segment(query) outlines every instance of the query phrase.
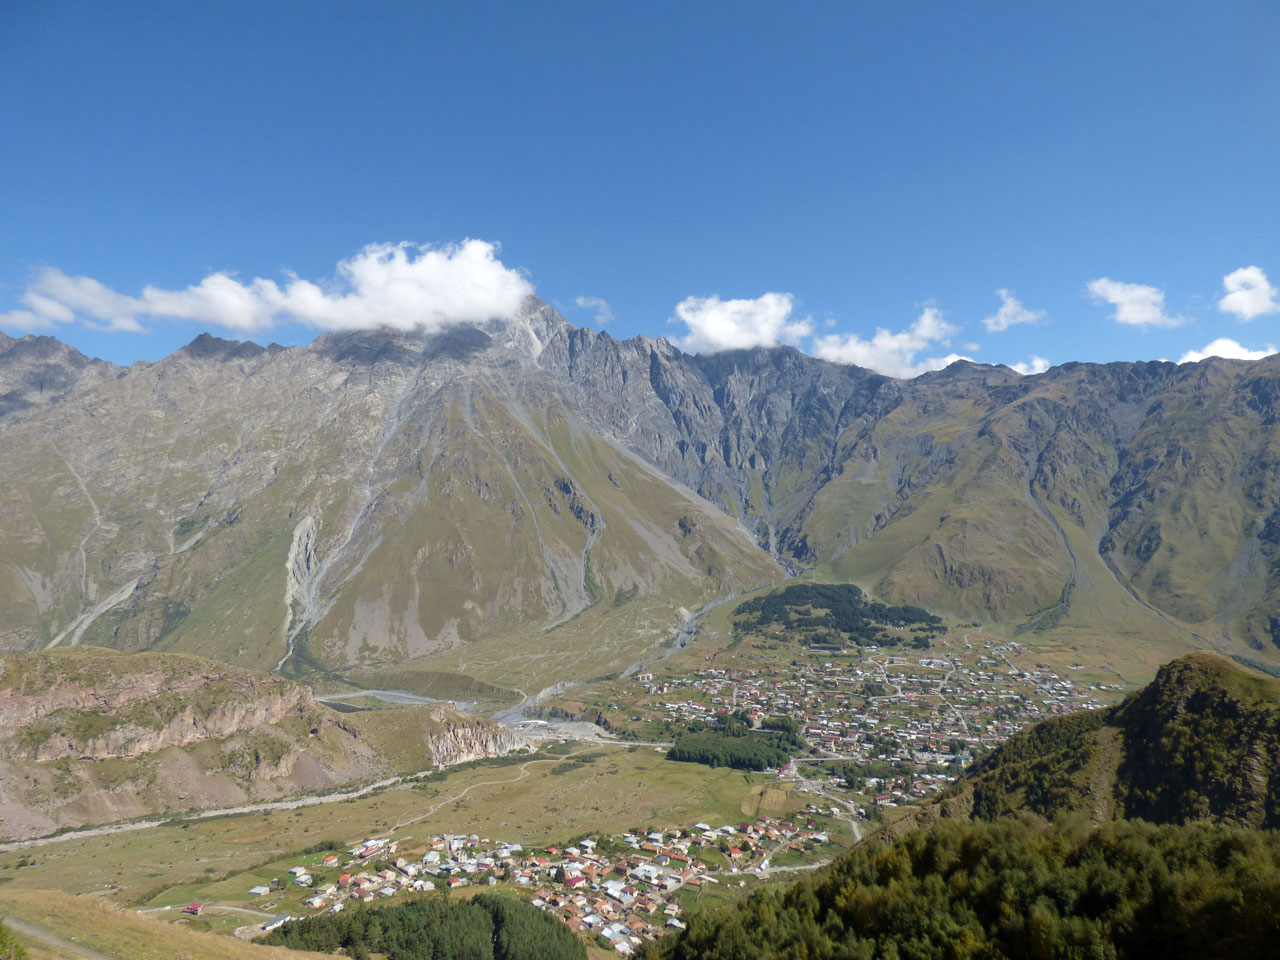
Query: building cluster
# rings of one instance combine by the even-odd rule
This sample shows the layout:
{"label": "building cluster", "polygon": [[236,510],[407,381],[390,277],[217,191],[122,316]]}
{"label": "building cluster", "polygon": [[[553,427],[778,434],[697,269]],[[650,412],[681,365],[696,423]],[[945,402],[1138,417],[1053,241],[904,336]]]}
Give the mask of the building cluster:
{"label": "building cluster", "polygon": [[888,804],[938,793],[975,756],[996,747],[1026,725],[1053,715],[1098,707],[1119,697],[1121,686],[1091,685],[1060,676],[1044,664],[1028,670],[1016,666],[1008,656],[1026,652],[1020,643],[978,640],[948,649],[898,652],[865,648],[847,659],[809,654],[792,662],[754,669],[702,669],[685,677],[650,681],[643,684],[648,717],[665,724],[669,735],[697,720],[713,724],[730,713],[744,713],[754,721],[773,716],[790,716],[802,721],[804,737],[824,761],[844,761],[863,766],[897,765],[894,777],[877,768],[844,785],[874,801]]}
{"label": "building cluster", "polygon": [[[688,829],[580,839],[570,846],[527,850],[520,843],[495,841],[475,835],[437,835],[427,838],[425,851],[408,855],[409,841],[368,840],[348,851],[346,857],[330,853],[317,865],[292,867],[289,883],[315,892],[304,901],[315,912],[340,912],[350,900],[368,902],[400,895],[477,885],[493,886],[504,882],[525,893],[534,907],[554,914],[573,930],[603,938],[622,956],[632,955],[646,941],[683,926],[681,901],[690,893],[721,882],[729,875],[769,869],[770,859],[784,852],[798,853],[829,841],[828,834],[807,818],[808,808],[793,821],[762,818],[754,822],[718,826],[699,823]],[[254,887],[249,893],[264,896],[270,887]],[[338,871],[336,880],[319,880]]]}

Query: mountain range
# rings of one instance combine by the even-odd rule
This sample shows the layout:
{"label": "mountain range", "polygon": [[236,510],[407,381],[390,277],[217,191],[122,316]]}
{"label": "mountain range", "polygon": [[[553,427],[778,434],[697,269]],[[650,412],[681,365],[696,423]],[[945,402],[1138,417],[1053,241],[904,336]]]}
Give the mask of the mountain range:
{"label": "mountain range", "polygon": [[1267,661],[1280,661],[1280,443],[1276,429],[1280,360],[1066,364],[1035,376],[967,361],[906,381],[816,359],[788,347],[689,356],[664,339],[625,339],[573,326],[533,297],[517,320],[429,333],[377,330],[323,334],[305,348],[224,341],[205,334],[163,360],[121,367],[88,358],[52,337],[0,338],[0,648],[26,650],[88,643],[125,650],[180,650],[289,674],[374,678],[416,662],[525,690],[617,672],[671,648],[679,626],[703,606],[801,572],[858,584],[880,598],[1015,629],[1128,646],[1153,669],[1170,654],[1202,646]]}

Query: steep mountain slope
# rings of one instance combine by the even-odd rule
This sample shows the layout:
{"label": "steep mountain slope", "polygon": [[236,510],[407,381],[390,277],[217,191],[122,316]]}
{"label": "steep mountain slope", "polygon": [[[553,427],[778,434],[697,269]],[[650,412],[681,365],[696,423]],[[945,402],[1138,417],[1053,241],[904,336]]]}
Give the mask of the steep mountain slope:
{"label": "steep mountain slope", "polygon": [[[235,343],[204,336],[159,363],[119,368],[63,356],[45,378],[0,381],[20,402],[0,412],[0,559],[0,647],[27,649],[92,642],[124,649],[184,649],[255,667],[307,673],[385,670],[412,660],[530,691],[560,680],[605,675],[655,655],[690,610],[803,567],[858,584],[887,600],[1099,642],[1098,635],[1152,645],[1152,670],[1161,652],[1204,646],[1280,660],[1280,456],[1275,431],[1280,361],[1063,365],[1035,378],[965,362],[906,382],[813,359],[788,348],[689,357],[664,340],[622,340],[574,327],[533,299],[520,320],[429,335],[380,331],[324,335],[305,349]],[[0,344],[2,360],[33,338]]]}
{"label": "steep mountain slope", "polygon": [[167,811],[223,807],[382,776],[505,753],[523,742],[502,727],[465,714],[446,702],[387,712],[339,714],[317,703],[307,688],[276,676],[247,671],[195,657],[155,653],[127,654],[87,647],[34,654],[8,654],[0,659],[0,837],[17,838],[58,829]]}
{"label": "steep mountain slope", "polygon": [[1280,826],[1280,774],[1274,759],[1280,752],[1280,680],[1263,676],[1210,653],[1196,653],[1163,666],[1153,682],[1115,707],[1050,719],[1020,732],[970,770],[941,806],[948,812],[987,820],[1027,810],[1049,817],[1068,811],[1099,820],[1137,818],[1162,824],[1210,820],[1270,829]]}
{"label": "steep mountain slope", "polygon": [[[1104,629],[1109,633],[1274,652],[1280,629],[1270,618],[1278,598],[1271,515],[1280,507],[1273,428],[1279,361],[1063,365],[1035,378],[963,362],[907,382],[814,360],[786,347],[688,358],[661,341],[614,341],[606,335],[577,329],[549,345],[538,362],[557,366],[592,410],[626,412],[606,422],[615,436],[755,530],[759,542],[780,558],[860,583],[887,599],[985,619],[1035,617],[1034,626]],[[604,401],[617,393],[627,398],[621,407]]]}
{"label": "steep mountain slope", "polygon": [[533,363],[542,341],[564,323],[543,307],[516,327],[462,328],[434,337],[385,333],[322,337],[306,350],[267,349],[203,337],[160,363],[83,377],[74,398],[4,423],[4,442],[23,455],[0,464],[7,485],[0,497],[6,644],[13,649],[94,642],[126,649],[186,649],[261,668],[281,664],[296,651],[306,664],[379,664],[467,647],[467,658],[484,655],[479,641],[493,640],[495,663],[526,638],[530,658],[546,655],[542,632],[589,612],[574,629],[590,634],[601,614],[628,627],[537,668],[557,679],[574,660],[606,670],[622,654],[612,649],[619,637],[634,647],[654,647],[694,607],[738,586],[767,581],[782,572],[732,520],[591,428],[583,412],[561,397],[555,377]]}

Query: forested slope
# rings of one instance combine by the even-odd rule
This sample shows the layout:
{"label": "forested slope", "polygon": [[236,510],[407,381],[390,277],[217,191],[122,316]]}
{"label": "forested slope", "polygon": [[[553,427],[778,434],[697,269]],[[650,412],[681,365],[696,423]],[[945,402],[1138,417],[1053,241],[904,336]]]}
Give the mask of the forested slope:
{"label": "forested slope", "polygon": [[1280,838],[1275,833],[1213,825],[1171,826],[1122,821],[1093,828],[1083,822],[1054,824],[1029,819],[997,822],[943,821],[892,842],[877,840],[860,846],[824,873],[801,880],[784,891],[765,890],[723,911],[694,914],[684,936],[653,948],[649,956],[669,960],[873,960],[960,960],[964,958],[1050,960],[1151,958],[1210,960],[1272,956],[1280,931]]}
{"label": "forested slope", "polygon": [[1184,823],[1204,819],[1274,829],[1280,825],[1280,682],[1209,653],[1189,655],[1164,666],[1152,683],[1113,708],[1052,719],[1028,728],[976,765],[943,804],[985,820],[1025,810],[1051,817],[1064,812],[1078,812],[1096,820],[1135,818],[1162,823]]}

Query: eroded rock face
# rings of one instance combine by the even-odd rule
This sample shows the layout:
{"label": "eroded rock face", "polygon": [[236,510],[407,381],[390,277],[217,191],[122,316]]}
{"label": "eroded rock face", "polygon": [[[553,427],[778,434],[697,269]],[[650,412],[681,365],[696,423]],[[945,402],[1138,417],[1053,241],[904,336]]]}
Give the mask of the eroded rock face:
{"label": "eroded rock face", "polygon": [[527,746],[523,738],[496,724],[467,714],[448,702],[343,716],[317,703],[308,688],[284,679],[185,656],[158,654],[121,654],[87,647],[44,654],[12,654],[0,657],[0,837],[17,838],[50,832],[55,829],[155,814],[167,810],[206,809],[283,798],[302,790],[323,790],[507,753]]}
{"label": "eroded rock face", "polygon": [[502,756],[526,746],[528,742],[507,728],[493,723],[478,724],[472,719],[455,716],[447,719],[442,718],[443,728],[429,737],[428,741],[438,766],[449,766],[483,758]]}
{"label": "eroded rock face", "polygon": [[83,657],[28,655],[5,658],[6,669],[0,680],[0,755],[33,760],[129,758],[202,741],[223,739],[245,730],[268,727],[288,719],[324,721],[309,689],[279,677],[262,675],[191,658],[143,658],[87,653]]}

